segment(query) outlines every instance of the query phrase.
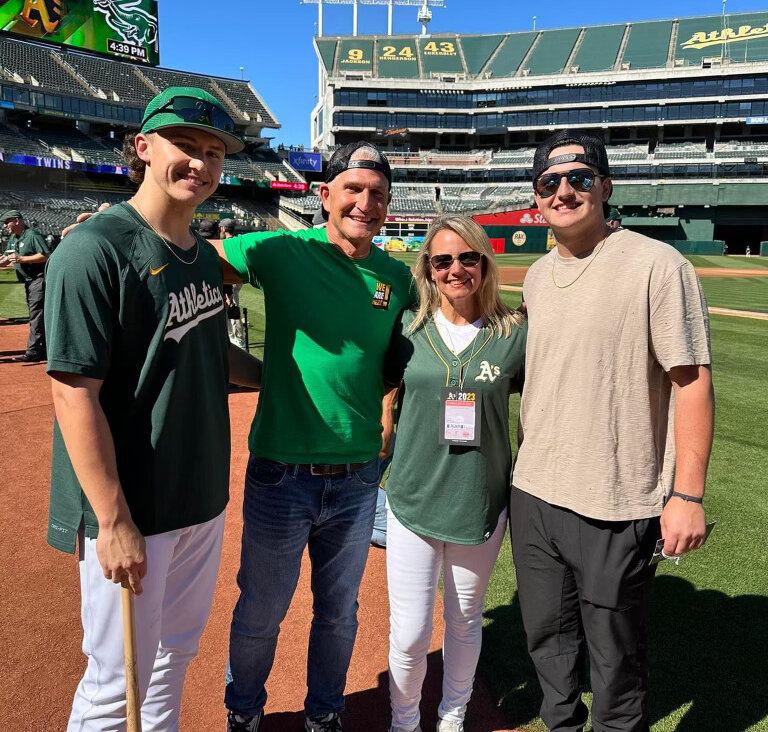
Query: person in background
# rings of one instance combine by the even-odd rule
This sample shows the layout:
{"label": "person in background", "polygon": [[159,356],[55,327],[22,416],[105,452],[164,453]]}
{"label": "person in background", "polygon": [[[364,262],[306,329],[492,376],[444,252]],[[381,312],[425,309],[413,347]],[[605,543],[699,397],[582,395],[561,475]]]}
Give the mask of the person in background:
{"label": "person in background", "polygon": [[[224,291],[225,297],[225,303],[227,307],[227,323],[228,335],[230,342],[241,348],[245,348],[245,339],[244,330],[239,303],[240,292],[242,288],[241,284],[225,285]],[[236,225],[234,220],[230,218],[224,218],[219,223],[219,238],[223,240],[231,238],[234,236]]]}
{"label": "person in background", "polygon": [[671,246],[624,229],[612,230],[604,219],[613,184],[603,139],[580,130],[562,130],[541,143],[535,151],[532,180],[536,204],[554,233],[556,247],[529,268],[523,290],[529,321],[525,383],[518,435],[523,440],[515,463],[510,509],[511,536],[521,612],[529,649],[544,696],[540,716],[552,732],[583,732],[588,712],[582,697],[587,652],[590,660],[592,728],[596,731],[649,732],[648,689],[648,632],[650,595],[655,569],[650,561],[660,537],[667,556],[677,556],[702,546],[706,533],[702,500],[712,440],[714,411],[707,305],[693,266]]}
{"label": "person in background", "polygon": [[384,372],[388,385],[402,385],[401,404],[397,419],[397,443],[387,484],[387,574],[390,605],[389,685],[392,710],[391,732],[420,731],[419,703],[426,670],[435,598],[442,569],[444,588],[443,692],[438,712],[437,732],[462,732],[482,640],[482,614],[488,582],[505,533],[512,461],[509,437],[509,395],[521,389],[525,362],[526,324],[522,314],[507,307],[499,298],[497,267],[488,237],[477,223],[464,216],[442,215],[429,226],[413,275],[419,292],[419,306],[405,311],[396,325]]}
{"label": "person in background", "polygon": [[8,245],[13,251],[7,261],[13,264],[16,271],[17,279],[24,284],[26,300],[29,312],[29,334],[25,353],[13,360],[31,363],[46,360],[46,342],[44,322],[45,281],[44,277],[45,264],[50,256],[51,250],[42,235],[31,226],[27,226],[19,210],[7,210],[0,218],[10,236]]}

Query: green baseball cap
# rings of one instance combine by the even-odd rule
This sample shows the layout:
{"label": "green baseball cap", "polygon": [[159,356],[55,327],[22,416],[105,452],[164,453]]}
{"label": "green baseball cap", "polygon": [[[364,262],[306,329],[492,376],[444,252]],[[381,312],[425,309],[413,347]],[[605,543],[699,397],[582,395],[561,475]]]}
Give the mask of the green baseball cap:
{"label": "green baseball cap", "polygon": [[169,87],[152,99],[146,107],[140,130],[141,133],[153,132],[168,127],[186,127],[205,131],[221,140],[225,144],[227,154],[239,152],[244,149],[244,141],[237,135],[234,121],[221,102],[205,90],[194,87]]}
{"label": "green baseball cap", "polygon": [[0,222],[5,223],[11,219],[18,218],[23,219],[22,214],[17,210],[6,210],[0,217]]}

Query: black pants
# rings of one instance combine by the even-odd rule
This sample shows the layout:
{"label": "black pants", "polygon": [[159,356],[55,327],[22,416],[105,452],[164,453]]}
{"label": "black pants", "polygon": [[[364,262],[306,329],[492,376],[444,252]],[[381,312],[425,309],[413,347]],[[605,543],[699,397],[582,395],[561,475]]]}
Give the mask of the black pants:
{"label": "black pants", "polygon": [[29,311],[29,333],[26,351],[29,355],[45,358],[46,354],[46,345],[44,325],[44,299],[45,289],[44,278],[41,276],[24,283],[27,303]]}
{"label": "black pants", "polygon": [[648,624],[650,592],[655,568],[647,566],[660,532],[659,518],[617,522],[593,520],[552,505],[513,487],[510,508],[511,535],[519,598],[528,646],[544,695],[540,716],[552,732],[582,732],[587,719],[587,709],[581,699],[588,650],[593,694],[592,723],[595,732],[648,732]]}

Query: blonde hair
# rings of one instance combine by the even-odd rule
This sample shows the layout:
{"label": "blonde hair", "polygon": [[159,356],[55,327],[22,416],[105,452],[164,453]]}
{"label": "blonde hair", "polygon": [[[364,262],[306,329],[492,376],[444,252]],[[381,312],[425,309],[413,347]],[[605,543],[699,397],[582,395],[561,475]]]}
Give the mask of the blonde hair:
{"label": "blonde hair", "polygon": [[435,236],[443,230],[450,230],[457,234],[471,249],[484,255],[481,264],[483,269],[481,282],[475,294],[480,308],[483,324],[495,330],[498,337],[509,337],[513,327],[521,327],[524,318],[522,313],[506,306],[498,295],[498,267],[487,235],[482,227],[469,217],[452,214],[438,216],[431,224],[428,230],[414,269],[414,276],[419,296],[419,302],[415,318],[405,331],[410,335],[423,326],[434,314],[440,306],[441,298],[436,284],[430,276],[430,256],[431,244]]}

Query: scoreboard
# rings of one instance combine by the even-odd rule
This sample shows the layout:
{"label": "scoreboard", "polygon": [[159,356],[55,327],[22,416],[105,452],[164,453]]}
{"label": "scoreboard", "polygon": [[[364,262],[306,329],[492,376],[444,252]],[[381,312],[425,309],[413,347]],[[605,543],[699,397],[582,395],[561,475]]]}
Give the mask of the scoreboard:
{"label": "scoreboard", "polygon": [[6,0],[0,3],[0,30],[32,40],[39,40],[113,56],[128,60],[154,65],[159,64],[158,15],[158,0]]}

